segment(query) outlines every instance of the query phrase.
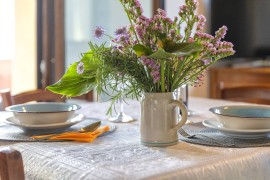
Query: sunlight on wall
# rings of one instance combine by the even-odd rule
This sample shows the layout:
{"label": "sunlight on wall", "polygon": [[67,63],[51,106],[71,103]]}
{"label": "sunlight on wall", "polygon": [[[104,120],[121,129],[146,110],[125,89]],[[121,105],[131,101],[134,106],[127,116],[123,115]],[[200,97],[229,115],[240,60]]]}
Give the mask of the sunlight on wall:
{"label": "sunlight on wall", "polygon": [[15,60],[12,67],[12,89],[13,93],[21,92],[33,89],[36,89],[37,85],[36,84],[37,80],[36,79],[37,74],[36,71],[36,61],[37,57],[36,52],[37,52],[36,47],[37,46],[36,41],[36,9],[37,3],[36,5],[36,0],[15,0],[15,28],[16,26],[15,35]]}
{"label": "sunlight on wall", "polygon": [[15,1],[13,0],[0,0],[0,22],[1,26],[0,31],[0,60],[10,60],[14,59],[15,43]]}

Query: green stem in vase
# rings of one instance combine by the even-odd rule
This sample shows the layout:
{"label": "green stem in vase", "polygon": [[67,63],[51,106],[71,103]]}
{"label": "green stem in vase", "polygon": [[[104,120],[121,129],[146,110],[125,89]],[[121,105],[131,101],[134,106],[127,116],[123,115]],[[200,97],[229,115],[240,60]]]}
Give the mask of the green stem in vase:
{"label": "green stem in vase", "polygon": [[171,70],[170,72],[171,68],[170,70],[171,65],[171,61],[167,61],[166,64],[166,68],[167,74],[166,72],[167,76],[166,74],[167,80],[167,88],[169,91],[170,87],[171,83],[170,85],[171,77]]}
{"label": "green stem in vase", "polygon": [[161,69],[160,73],[161,79],[161,91],[164,92],[165,92],[165,69],[164,71],[165,65],[165,60],[161,60],[160,69]]}

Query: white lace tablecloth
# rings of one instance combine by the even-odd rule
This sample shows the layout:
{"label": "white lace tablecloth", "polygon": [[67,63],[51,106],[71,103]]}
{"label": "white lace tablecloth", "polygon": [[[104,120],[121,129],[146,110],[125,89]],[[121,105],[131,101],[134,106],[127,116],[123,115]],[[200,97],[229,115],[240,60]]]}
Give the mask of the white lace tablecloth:
{"label": "white lace tablecloth", "polygon": [[[44,143],[30,142],[24,143],[0,141],[0,145],[4,146],[8,145],[20,151],[24,162],[26,179],[50,180],[68,179],[66,180],[93,179],[184,179],[201,179],[214,180],[218,179],[239,180],[258,180],[270,178],[270,147],[242,148],[227,148],[211,147],[192,144],[180,141],[177,145],[164,148],[147,147],[140,144],[139,137],[139,121],[134,122],[126,124],[117,124],[116,131],[106,136],[100,137],[93,143],[65,142],[49,142]],[[197,113],[188,119],[195,122],[204,120],[214,116],[208,111],[209,107],[232,104],[232,102],[197,98],[190,98],[189,108]],[[105,113],[109,103],[84,103],[80,112],[87,116],[106,120]],[[124,106],[126,113],[138,119],[140,116],[140,107],[139,102],[133,101],[129,101],[129,105]],[[4,120],[8,113],[0,112],[0,120]]]}

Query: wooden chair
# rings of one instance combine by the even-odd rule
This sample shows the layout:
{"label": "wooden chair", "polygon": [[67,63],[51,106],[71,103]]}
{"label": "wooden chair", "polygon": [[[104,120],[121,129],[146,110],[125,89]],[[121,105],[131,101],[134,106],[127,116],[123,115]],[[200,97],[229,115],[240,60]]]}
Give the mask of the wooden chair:
{"label": "wooden chair", "polygon": [[0,148],[0,179],[3,180],[24,180],[24,170],[22,157],[20,152],[16,150],[12,149],[8,147],[4,147],[6,148]]}
{"label": "wooden chair", "polygon": [[270,105],[270,85],[256,85],[229,87],[224,87],[221,83],[220,88],[220,95],[221,99],[229,100],[234,101],[246,102],[259,104],[263,104]]}
{"label": "wooden chair", "polygon": [[[5,89],[0,91],[2,99],[2,108],[4,109],[9,106],[16,104],[20,104],[33,101],[37,101],[44,102],[48,101],[59,102],[63,102],[67,99],[60,95],[56,94],[51,92],[51,91],[43,89],[39,89],[21,93],[20,94],[12,95],[9,89]],[[75,98],[82,99],[90,101],[93,101],[93,97],[92,92],[88,93],[88,94],[81,96]]]}

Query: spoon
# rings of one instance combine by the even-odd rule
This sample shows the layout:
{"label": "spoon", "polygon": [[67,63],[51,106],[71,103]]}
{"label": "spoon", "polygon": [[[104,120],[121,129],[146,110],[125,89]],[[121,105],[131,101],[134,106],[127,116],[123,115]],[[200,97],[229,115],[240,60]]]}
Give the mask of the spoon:
{"label": "spoon", "polygon": [[[96,130],[101,124],[101,121],[97,121],[97,122],[92,123],[86,126],[81,128],[80,130],[76,131],[71,131],[74,132],[84,133],[87,132],[92,132]],[[57,134],[53,134],[43,135],[37,136],[33,136],[34,139],[42,140],[46,140],[56,135],[61,134],[63,133],[59,133]],[[71,133],[69,132],[62,132],[65,133]]]}
{"label": "spoon", "polygon": [[92,132],[96,130],[101,124],[101,121],[96,121],[98,122],[91,123],[91,124],[81,128],[81,129],[77,131],[83,133],[86,132]]}

